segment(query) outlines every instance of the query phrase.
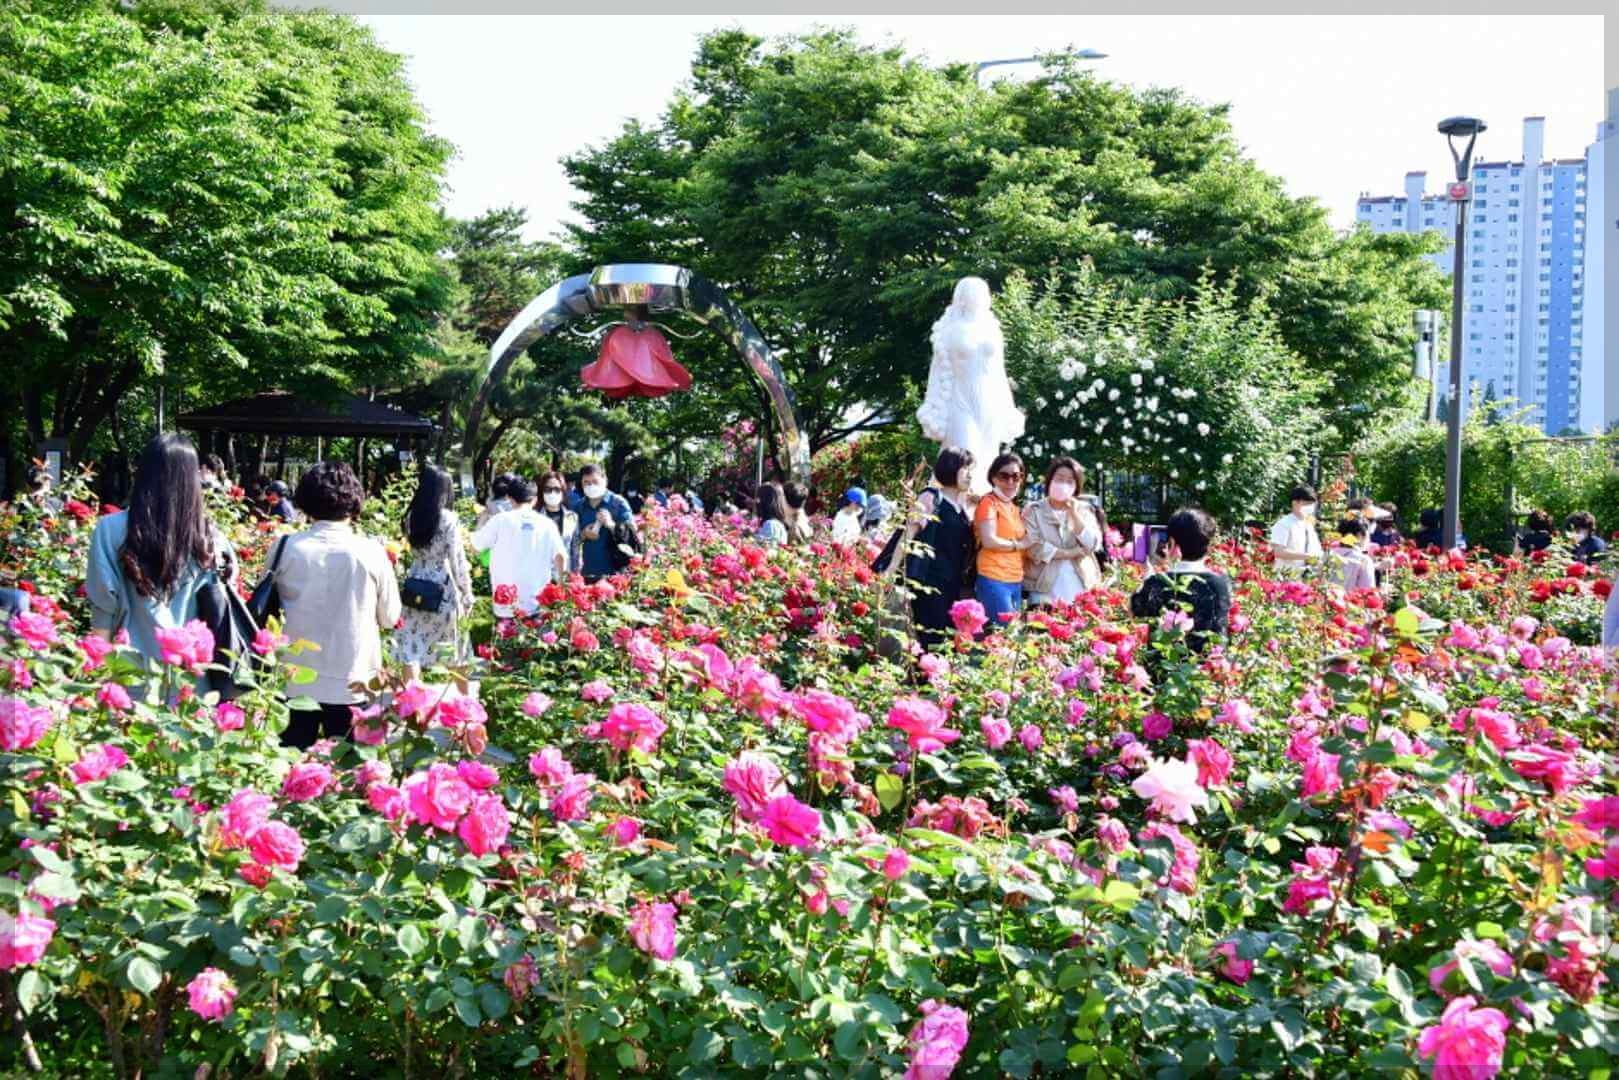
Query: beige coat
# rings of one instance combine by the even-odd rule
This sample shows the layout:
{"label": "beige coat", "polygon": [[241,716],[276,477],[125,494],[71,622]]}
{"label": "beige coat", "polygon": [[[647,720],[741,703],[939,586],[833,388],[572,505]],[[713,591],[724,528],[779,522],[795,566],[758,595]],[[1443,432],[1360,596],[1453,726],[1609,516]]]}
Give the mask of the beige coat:
{"label": "beige coat", "polygon": [[1100,542],[1101,526],[1092,507],[1084,500],[1072,498],[1066,510],[1061,511],[1044,499],[1027,504],[1022,515],[1028,535],[1037,542],[1024,554],[1025,564],[1024,591],[1031,594],[1049,594],[1054,586],[1060,561],[1055,555],[1071,556],[1084,592],[1094,588],[1101,580],[1100,567],[1092,549],[1081,542],[1082,534],[1092,533],[1085,538]]}

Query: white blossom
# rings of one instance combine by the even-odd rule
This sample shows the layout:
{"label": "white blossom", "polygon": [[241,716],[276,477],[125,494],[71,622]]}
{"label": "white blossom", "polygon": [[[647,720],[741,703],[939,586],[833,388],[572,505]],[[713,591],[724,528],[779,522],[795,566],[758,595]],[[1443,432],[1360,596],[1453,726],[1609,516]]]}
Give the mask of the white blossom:
{"label": "white blossom", "polygon": [[1187,413],[1183,412],[1178,412],[1176,415],[1176,419],[1177,423],[1184,425],[1189,422],[1189,417]]}
{"label": "white blossom", "polygon": [[1130,382],[1133,387],[1141,387],[1143,379],[1139,373],[1132,373],[1130,377]]}
{"label": "white blossom", "polygon": [[1111,388],[1108,393],[1108,400],[1111,402],[1116,402],[1120,396],[1120,391],[1116,388]]}
{"label": "white blossom", "polygon": [[1211,428],[1206,422],[1200,422],[1197,426],[1198,434],[1202,437],[1206,437],[1210,434]]}

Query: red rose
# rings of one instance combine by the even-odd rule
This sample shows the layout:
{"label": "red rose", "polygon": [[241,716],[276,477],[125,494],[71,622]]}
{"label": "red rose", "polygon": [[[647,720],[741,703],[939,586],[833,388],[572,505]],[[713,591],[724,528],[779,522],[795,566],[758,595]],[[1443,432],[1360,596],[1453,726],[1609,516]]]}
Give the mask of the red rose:
{"label": "red rose", "polygon": [[857,617],[865,617],[870,611],[869,605],[862,601],[857,601],[851,605],[851,612]]}
{"label": "red rose", "polygon": [[493,597],[494,603],[504,606],[513,604],[516,599],[516,587],[512,584],[502,584],[494,588]]}
{"label": "red rose", "polygon": [[1600,579],[1593,583],[1592,588],[1593,595],[1605,599],[1610,595],[1612,588],[1612,581],[1605,579]]}
{"label": "red rose", "polygon": [[1582,562],[1577,562],[1570,565],[1565,571],[1565,575],[1569,578],[1581,578],[1587,575],[1589,569],[1587,565]]}

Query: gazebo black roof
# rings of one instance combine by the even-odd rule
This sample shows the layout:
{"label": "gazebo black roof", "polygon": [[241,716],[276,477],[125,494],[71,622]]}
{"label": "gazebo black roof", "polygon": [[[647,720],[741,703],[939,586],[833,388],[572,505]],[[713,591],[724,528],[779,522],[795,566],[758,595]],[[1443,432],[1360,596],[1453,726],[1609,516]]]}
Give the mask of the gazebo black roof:
{"label": "gazebo black roof", "polygon": [[237,434],[339,437],[346,436],[404,438],[427,438],[436,431],[432,421],[380,402],[347,395],[327,403],[300,398],[286,391],[272,391],[185,413],[176,420],[179,427],[194,431],[220,431]]}

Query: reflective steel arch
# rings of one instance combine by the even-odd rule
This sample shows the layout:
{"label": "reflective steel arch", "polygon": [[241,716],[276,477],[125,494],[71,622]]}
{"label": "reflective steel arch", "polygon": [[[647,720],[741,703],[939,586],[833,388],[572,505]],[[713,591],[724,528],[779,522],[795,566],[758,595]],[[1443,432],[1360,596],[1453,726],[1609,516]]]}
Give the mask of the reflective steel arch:
{"label": "reflective steel arch", "polygon": [[536,341],[583,317],[642,307],[650,314],[682,311],[719,332],[765,387],[784,446],[785,466],[794,479],[807,483],[810,475],[809,443],[798,422],[794,397],[773,354],[754,325],[731,299],[705,278],[685,268],[671,265],[630,263],[599,266],[593,272],[564,279],[530,302],[511,322],[491,349],[489,367],[471,402],[456,465],[463,489],[471,491],[473,480],[471,473],[483,416],[490,397],[514,362]]}

